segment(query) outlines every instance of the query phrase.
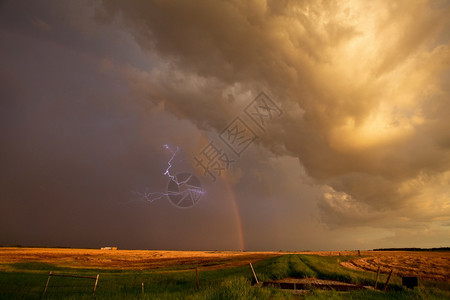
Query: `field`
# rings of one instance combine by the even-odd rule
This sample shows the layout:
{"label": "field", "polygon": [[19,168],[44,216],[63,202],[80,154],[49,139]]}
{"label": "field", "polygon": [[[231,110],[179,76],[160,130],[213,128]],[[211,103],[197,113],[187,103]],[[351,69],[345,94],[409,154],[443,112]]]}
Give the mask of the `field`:
{"label": "field", "polygon": [[[50,271],[54,274],[73,274],[94,277],[99,273],[99,279],[95,297],[100,299],[290,299],[450,299],[450,252],[362,251],[359,257],[355,251],[349,252],[243,252],[221,251],[149,251],[31,248],[0,248],[0,299],[41,299]],[[314,288],[306,292],[282,290],[274,287],[260,287],[256,285],[248,262],[251,262],[260,281],[267,282],[303,280],[320,281],[312,278],[350,283],[362,289],[348,292],[324,291]],[[91,299],[94,283],[93,279],[58,277],[52,276],[44,298],[51,299]],[[382,271],[377,288],[383,288],[387,278],[388,271],[393,270],[393,274],[386,292],[370,289],[364,289],[363,286],[374,286],[378,264]],[[419,287],[411,290],[401,287],[401,276],[419,276]],[[196,267],[198,271],[199,288],[196,287]]]}
{"label": "field", "polygon": [[359,270],[364,270],[376,272],[379,265],[382,271],[387,272],[392,269],[394,274],[400,276],[418,276],[425,279],[444,280],[450,280],[450,252],[423,252],[401,251],[371,251],[369,256],[352,260],[348,263],[345,266]]}
{"label": "field", "polygon": [[79,249],[37,248],[0,248],[0,270],[8,269],[11,264],[31,262],[39,262],[69,268],[84,268],[142,270],[158,269],[162,268],[167,269],[173,267],[177,269],[190,268],[194,265],[210,269],[220,267],[231,267],[246,264],[250,261],[255,261],[279,255],[277,252],[256,252],[224,251],[162,251],[140,250],[113,250]]}

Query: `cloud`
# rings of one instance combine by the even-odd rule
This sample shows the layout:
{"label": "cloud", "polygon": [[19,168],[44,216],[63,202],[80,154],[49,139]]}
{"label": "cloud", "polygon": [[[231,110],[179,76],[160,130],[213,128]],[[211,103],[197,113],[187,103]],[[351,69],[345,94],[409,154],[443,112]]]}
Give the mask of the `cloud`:
{"label": "cloud", "polygon": [[[107,242],[134,248],[240,248],[240,223],[248,249],[328,249],[361,247],[410,246],[439,245],[449,241],[450,208],[449,181],[450,122],[449,81],[449,5],[447,1],[380,1],[373,3],[358,1],[141,1],[88,0],[63,3],[56,1],[2,1],[0,13],[1,64],[2,124],[2,209],[1,228],[15,228],[3,233],[2,243],[77,245],[95,247]],[[168,154],[161,145],[168,143],[181,146],[174,172],[190,170],[192,158],[210,138],[219,144],[218,133],[237,115],[247,118],[242,109],[261,91],[266,91],[283,110],[282,116],[271,121],[264,132],[255,127],[258,138],[238,160],[224,178],[215,184],[204,182],[207,192],[195,209],[179,211],[165,201],[128,203],[133,189],[165,191],[168,179],[162,173],[167,166]],[[179,230],[181,226],[188,231],[202,233],[193,237]],[[56,228],[50,224],[56,220],[65,225]]]}
{"label": "cloud", "polygon": [[[418,198],[419,189],[404,189],[419,176],[441,177],[450,168],[448,102],[450,47],[447,33],[449,5],[441,2],[409,1],[367,3],[358,1],[245,1],[132,1],[122,2],[104,0],[103,18],[119,18],[125,23],[143,49],[157,54],[159,63],[151,70],[127,70],[127,76],[141,75],[137,81],[154,84],[147,90],[150,99],[175,106],[180,118],[189,118],[200,127],[220,130],[239,105],[230,106],[227,99],[255,93],[263,88],[272,92],[286,113],[261,140],[261,145],[277,153],[296,156],[316,182],[328,186],[334,192],[325,194],[320,204],[323,221],[331,224],[366,223],[365,211],[396,211],[408,204],[419,209],[421,201],[411,201]],[[447,191],[437,190],[428,197],[448,196]],[[355,213],[363,217],[354,220]],[[423,208],[424,216],[430,208]]]}

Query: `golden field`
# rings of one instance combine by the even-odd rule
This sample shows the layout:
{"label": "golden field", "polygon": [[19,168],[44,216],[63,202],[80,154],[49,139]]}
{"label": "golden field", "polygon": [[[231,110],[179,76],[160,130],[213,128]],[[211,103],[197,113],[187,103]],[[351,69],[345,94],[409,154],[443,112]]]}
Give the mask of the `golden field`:
{"label": "golden field", "polygon": [[230,251],[185,251],[143,250],[111,250],[89,249],[41,248],[21,248],[5,247],[0,249],[0,270],[7,270],[8,266],[15,263],[34,262],[46,263],[61,267],[85,268],[124,269],[142,270],[174,267],[179,268],[184,266],[191,268],[197,265],[204,269],[216,269],[242,265],[271,257],[287,254],[306,254],[326,256],[355,256],[351,260],[340,263],[346,268],[376,272],[379,265],[382,273],[387,273],[392,269],[395,276],[417,276],[430,279],[450,281],[450,252],[413,251],[361,251],[361,257],[357,256],[357,251],[346,251],[296,252],[252,252]]}
{"label": "golden field", "polygon": [[450,282],[450,252],[420,251],[372,251],[363,253],[369,256],[353,259],[347,263],[342,263],[344,266],[357,269],[376,272],[379,265],[380,267],[380,271],[386,273],[392,269],[394,275],[401,276],[417,276],[423,278],[447,281]]}
{"label": "golden field", "polygon": [[230,251],[190,251],[138,250],[111,250],[89,249],[44,248],[20,248],[6,247],[0,249],[0,270],[6,268],[9,264],[28,262],[38,262],[52,264],[61,267],[84,268],[127,269],[141,270],[163,268],[174,266],[179,267],[185,265],[189,267],[196,265],[209,269],[220,268],[242,265],[251,262],[279,255],[279,252],[252,252]]}

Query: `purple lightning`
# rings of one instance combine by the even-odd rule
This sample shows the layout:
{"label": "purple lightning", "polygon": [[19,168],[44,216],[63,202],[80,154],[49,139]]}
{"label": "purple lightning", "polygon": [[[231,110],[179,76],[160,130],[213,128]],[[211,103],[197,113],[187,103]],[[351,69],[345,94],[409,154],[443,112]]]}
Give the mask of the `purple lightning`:
{"label": "purple lightning", "polygon": [[177,146],[175,151],[174,151],[166,144],[165,143],[164,147],[169,150],[172,154],[172,156],[168,162],[168,166],[166,170],[163,175],[167,175],[171,180],[179,186],[184,184],[189,181],[192,176],[191,174],[186,180],[179,182],[175,176],[176,175],[171,175],[169,171],[172,166],[172,162],[175,157],[175,156],[179,150],[179,147]]}
{"label": "purple lightning", "polygon": [[150,203],[160,199],[166,196],[182,196],[181,200],[183,200],[190,194],[192,194],[196,199],[205,193],[203,190],[196,188],[190,188],[182,191],[176,192],[150,192],[148,188],[146,188],[145,192],[141,192],[135,191],[132,192],[140,198],[141,199],[150,202]]}
{"label": "purple lightning", "polygon": [[[200,195],[204,194],[204,191],[197,187],[191,187],[175,192],[176,191],[160,192],[150,192],[148,188],[143,192],[133,191],[133,193],[137,195],[140,199],[150,202],[153,202],[162,198],[166,196],[181,196],[180,202],[190,195],[192,199],[199,199]],[[191,174],[188,178],[184,180],[179,182],[175,175],[173,175],[169,172],[172,167],[173,161],[175,157],[179,150],[179,147],[177,146],[175,151],[170,148],[168,144],[162,145],[173,154],[172,155],[168,162],[168,166],[163,175],[167,175],[173,183],[174,182],[178,187],[182,186],[190,180],[193,175]]]}
{"label": "purple lightning", "polygon": [[169,171],[172,166],[172,164],[171,163],[179,149],[178,145],[175,151],[171,150],[169,146],[166,144],[165,143],[164,147],[169,150],[172,154],[172,156],[168,162],[168,166],[164,174],[164,175],[168,175],[167,176],[178,185],[180,184],[176,181],[176,180],[174,175],[170,175],[170,173]]}

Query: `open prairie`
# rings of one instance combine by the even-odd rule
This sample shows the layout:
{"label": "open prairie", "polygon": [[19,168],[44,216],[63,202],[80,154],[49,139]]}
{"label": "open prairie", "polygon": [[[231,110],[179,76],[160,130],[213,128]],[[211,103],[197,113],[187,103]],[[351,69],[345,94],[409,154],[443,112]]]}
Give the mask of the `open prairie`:
{"label": "open prairie", "polygon": [[33,262],[45,263],[60,267],[79,268],[114,269],[143,270],[177,268],[175,269],[191,268],[195,266],[210,270],[244,265],[253,262],[281,255],[292,254],[327,256],[353,256],[351,260],[341,262],[342,266],[355,270],[376,272],[379,265],[381,273],[387,273],[392,269],[395,276],[417,276],[423,278],[450,281],[450,252],[416,251],[361,251],[359,257],[357,251],[327,251],[305,252],[252,252],[230,251],[175,251],[153,250],[111,250],[89,249],[41,248],[18,248],[6,247],[0,249],[0,270],[7,270],[11,264]]}
{"label": "open prairie", "polygon": [[55,265],[60,267],[81,268],[129,269],[140,270],[144,270],[173,267],[181,268],[184,266],[191,269],[194,264],[204,268],[213,269],[219,267],[228,267],[237,266],[279,255],[281,254],[277,252],[252,252],[230,251],[189,251],[119,250],[81,249],[51,248],[14,248],[6,247],[0,249],[0,268],[5,269],[9,265],[17,263],[38,262]]}
{"label": "open prairie", "polygon": [[[0,248],[0,299],[14,299],[18,298],[37,299],[45,298],[50,299],[87,299],[92,297],[93,280],[85,278],[99,278],[95,296],[99,299],[179,299],[183,298],[196,299],[342,299],[349,297],[356,299],[398,299],[402,298],[421,299],[441,299],[450,297],[449,266],[450,252],[368,251],[361,251],[359,256],[358,251],[286,252],[197,251],[110,250],[90,249],[37,248],[5,248]],[[419,288],[409,290],[402,287],[401,276],[419,276]],[[251,262],[259,280],[264,285],[263,289],[250,283],[255,283],[254,274],[247,263]],[[294,283],[301,289],[293,293],[281,286]],[[57,277],[57,274],[80,275],[86,279]],[[375,273],[379,265],[381,272],[378,280]],[[392,277],[387,274],[393,269]],[[50,281],[49,271],[53,274]]]}

